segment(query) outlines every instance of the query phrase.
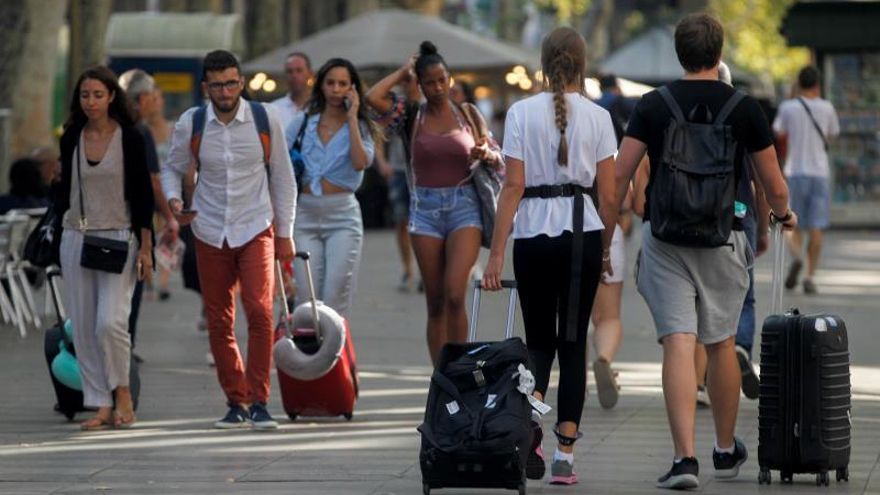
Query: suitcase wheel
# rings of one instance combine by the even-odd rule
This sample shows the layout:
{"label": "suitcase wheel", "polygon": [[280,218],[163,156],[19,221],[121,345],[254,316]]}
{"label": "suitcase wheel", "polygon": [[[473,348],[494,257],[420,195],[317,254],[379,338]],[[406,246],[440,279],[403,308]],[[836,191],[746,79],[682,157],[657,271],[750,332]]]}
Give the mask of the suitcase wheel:
{"label": "suitcase wheel", "polygon": [[816,474],[816,486],[829,486],[830,480],[829,475],[827,471],[824,471]]}
{"label": "suitcase wheel", "polygon": [[291,421],[295,421],[298,417],[298,414],[296,413],[288,413],[288,417]]}
{"label": "suitcase wheel", "polygon": [[786,484],[792,484],[793,482],[793,476],[792,472],[782,471],[780,474],[781,483]]}
{"label": "suitcase wheel", "polygon": [[522,480],[518,486],[518,495],[526,495],[526,483],[523,481]]}
{"label": "suitcase wheel", "polygon": [[351,421],[353,417],[353,412],[346,412],[348,413],[344,413],[343,416],[347,421]]}
{"label": "suitcase wheel", "polygon": [[843,468],[838,468],[836,471],[836,481],[838,482],[843,481],[848,482],[849,480],[849,474],[848,467],[841,467]]}
{"label": "suitcase wheel", "polygon": [[761,468],[758,477],[759,485],[765,484],[770,485],[772,478],[771,473],[769,469]]}
{"label": "suitcase wheel", "polygon": [[424,482],[422,487],[423,491],[423,495],[430,495],[430,493],[431,489],[429,484]]}

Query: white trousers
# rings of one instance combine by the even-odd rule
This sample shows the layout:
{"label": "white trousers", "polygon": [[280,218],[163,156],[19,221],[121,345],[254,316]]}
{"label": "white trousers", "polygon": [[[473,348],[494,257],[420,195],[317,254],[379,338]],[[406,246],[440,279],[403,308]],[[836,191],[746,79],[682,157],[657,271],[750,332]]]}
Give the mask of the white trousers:
{"label": "white trousers", "polygon": [[131,299],[136,277],[135,264],[138,247],[129,230],[89,231],[87,234],[111,239],[130,241],[128,257],[122,274],[118,274],[83,268],[80,263],[84,234],[77,230],[65,229],[62,236],[60,260],[63,278],[63,302],[73,326],[73,339],[82,380],[85,407],[110,407],[113,403],[112,391],[119,386],[128,386],[131,354],[131,343],[128,331],[128,320],[131,307]]}

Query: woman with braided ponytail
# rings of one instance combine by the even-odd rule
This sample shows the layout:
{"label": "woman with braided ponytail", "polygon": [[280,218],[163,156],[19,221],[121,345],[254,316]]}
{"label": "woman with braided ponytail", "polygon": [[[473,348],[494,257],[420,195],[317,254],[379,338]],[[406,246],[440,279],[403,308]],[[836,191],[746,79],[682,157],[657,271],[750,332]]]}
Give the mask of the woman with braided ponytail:
{"label": "woman with braided ponytail", "polygon": [[[558,443],[551,465],[551,484],[572,484],[578,482],[573,467],[573,445],[580,436],[579,428],[585,397],[586,379],[587,329],[593,301],[602,273],[612,274],[609,251],[618,210],[615,200],[614,165],[616,138],[609,113],[588,99],[584,92],[586,44],[580,34],[569,28],[557,28],[546,37],[541,48],[545,92],[515,103],[507,112],[503,150],[508,171],[499,201],[489,260],[483,278],[483,288],[499,290],[506,243],[512,227],[514,272],[519,288],[527,343],[536,380],[535,398],[544,400],[554,359],[558,355],[560,372],[555,433]],[[530,479],[542,479],[545,470],[540,415],[533,413],[534,444],[529,453],[526,474]]]}

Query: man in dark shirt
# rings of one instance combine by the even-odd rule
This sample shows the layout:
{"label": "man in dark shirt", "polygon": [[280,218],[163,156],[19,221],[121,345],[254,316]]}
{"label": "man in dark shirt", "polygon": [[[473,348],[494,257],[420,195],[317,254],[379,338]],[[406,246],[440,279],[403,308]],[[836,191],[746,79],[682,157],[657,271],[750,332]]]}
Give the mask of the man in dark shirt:
{"label": "man in dark shirt", "polygon": [[[638,262],[637,285],[652,313],[659,341],[663,348],[663,389],[675,451],[672,469],[658,480],[658,487],[681,489],[698,487],[698,467],[694,446],[696,379],[693,356],[698,339],[706,345],[709,358],[709,389],[715,426],[716,439],[712,457],[717,478],[734,478],[747,456],[746,447],[734,434],[740,391],[740,372],[734,349],[734,340],[742,302],[748,287],[748,269],[754,258],[741,226],[730,234],[727,245],[719,247],[689,247],[662,241],[653,236],[650,224],[652,212],[648,208],[654,179],[663,163],[664,135],[673,118],[671,110],[659,93],[655,91],[645,95],[634,110],[619,152],[617,170],[618,200],[622,202],[632,176],[646,151],[652,164],[647,190],[641,253]],[[666,86],[687,119],[692,122],[712,122],[736,91],[717,79],[723,43],[723,29],[717,20],[705,14],[693,14],[683,19],[675,29],[675,47],[686,76]],[[774,216],[788,229],[798,221],[788,207],[788,192],[778,166],[768,123],[755,100],[747,96],[737,104],[724,122],[736,142],[735,159],[735,178],[741,178],[746,154],[751,156]]]}

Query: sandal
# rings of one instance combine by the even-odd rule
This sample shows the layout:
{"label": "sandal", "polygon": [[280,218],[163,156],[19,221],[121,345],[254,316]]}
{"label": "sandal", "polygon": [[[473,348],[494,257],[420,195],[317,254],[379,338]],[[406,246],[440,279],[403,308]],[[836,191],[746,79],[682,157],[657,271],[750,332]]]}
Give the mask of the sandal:
{"label": "sandal", "polygon": [[113,427],[120,429],[126,429],[131,427],[135,423],[136,419],[134,411],[130,411],[124,414],[119,412],[120,411],[115,411],[114,414]]}
{"label": "sandal", "polygon": [[105,430],[113,426],[111,423],[110,418],[103,418],[99,416],[95,416],[79,424],[82,431],[96,431]]}

